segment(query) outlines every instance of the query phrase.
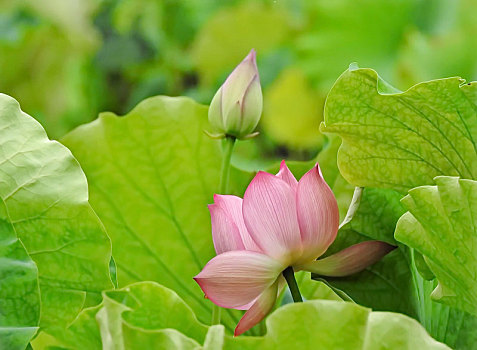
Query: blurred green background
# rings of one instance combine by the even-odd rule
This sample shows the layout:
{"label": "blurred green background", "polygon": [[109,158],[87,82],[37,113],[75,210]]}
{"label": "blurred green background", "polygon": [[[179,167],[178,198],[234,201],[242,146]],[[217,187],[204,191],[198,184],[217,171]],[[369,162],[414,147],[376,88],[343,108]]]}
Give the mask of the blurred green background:
{"label": "blurred green background", "polygon": [[258,158],[272,159],[279,156],[305,159],[317,153],[326,140],[318,131],[326,95],[333,83],[351,62],[376,69],[381,76],[399,89],[405,89],[420,81],[458,75],[470,81],[477,78],[476,52],[477,48],[477,2],[473,0],[265,0],[116,0],[0,0],[0,91],[15,97],[25,111],[39,120],[52,138],[59,138],[77,125],[91,121],[103,110],[124,114],[144,98],[159,94],[189,96],[206,105],[228,74],[252,48],[256,48],[264,96],[264,114],[259,128],[262,134],[247,151]]}

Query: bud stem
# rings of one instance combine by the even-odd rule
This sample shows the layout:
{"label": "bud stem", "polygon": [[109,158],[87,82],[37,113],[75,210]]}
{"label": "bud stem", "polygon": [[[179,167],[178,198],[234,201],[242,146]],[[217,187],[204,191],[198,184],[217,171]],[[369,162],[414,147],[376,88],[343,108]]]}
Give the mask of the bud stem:
{"label": "bud stem", "polygon": [[[221,170],[220,184],[219,193],[222,194],[227,194],[228,190],[229,181],[230,167],[231,158],[236,139],[235,137],[227,135],[225,138],[225,144]],[[213,303],[212,316],[211,325],[220,324],[221,314],[221,308]]]}
{"label": "bud stem", "polygon": [[225,144],[221,170],[220,185],[219,194],[227,194],[228,190],[229,181],[230,167],[231,158],[236,139],[235,137],[227,135],[225,138]]}
{"label": "bud stem", "polygon": [[298,302],[302,302],[303,300],[298,286],[295,278],[294,273],[293,267],[289,266],[282,273],[285,278],[287,282],[292,296],[295,303]]}

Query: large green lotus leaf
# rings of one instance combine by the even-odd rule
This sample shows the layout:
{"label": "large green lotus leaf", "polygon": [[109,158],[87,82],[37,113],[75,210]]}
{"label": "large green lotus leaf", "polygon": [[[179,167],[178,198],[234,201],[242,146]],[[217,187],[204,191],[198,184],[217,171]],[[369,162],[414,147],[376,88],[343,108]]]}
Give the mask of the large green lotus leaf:
{"label": "large green lotus leaf", "polygon": [[386,312],[372,312],[368,309],[353,303],[325,300],[316,300],[303,303],[289,304],[275,311],[267,320],[267,334],[263,337],[250,338],[240,337],[233,339],[226,337],[224,349],[354,349],[372,350],[377,349],[449,349],[447,346],[432,339],[418,322],[404,315]]}
{"label": "large green lotus leaf", "polygon": [[418,84],[404,92],[398,92],[378,77],[377,73],[370,69],[359,69],[351,67],[337,81],[330,92],[325,107],[325,116],[321,131],[339,134],[344,139],[337,159],[342,174],[351,183],[358,186],[391,188],[403,192],[411,188],[426,184],[432,184],[433,178],[438,175],[455,175],[472,179],[477,177],[477,124],[476,111],[477,93],[476,84],[465,84],[461,78],[441,79]]}
{"label": "large green lotus leaf", "polygon": [[[336,84],[347,90],[346,94],[333,89],[329,97],[329,104],[326,108],[328,112],[333,110],[332,106],[344,108],[342,114],[326,114],[333,120],[341,120],[325,126],[324,130],[336,129],[344,141],[338,157],[340,169],[350,182],[356,178],[356,184],[380,187],[365,189],[360,206],[353,220],[343,228],[347,229],[348,235],[340,233],[334,247],[338,250],[342,245],[365,239],[355,234],[393,243],[393,235],[395,223],[404,210],[398,202],[400,191],[406,190],[408,185],[400,181],[402,176],[417,175],[414,181],[425,183],[433,179],[426,172],[426,167],[393,159],[393,152],[403,147],[422,147],[426,144],[416,140],[415,144],[400,137],[403,131],[399,128],[380,128],[381,123],[392,117],[401,118],[411,112],[398,102],[393,105],[393,98],[397,101],[403,97],[406,102],[408,93],[412,101],[429,108],[429,103],[416,98],[414,89],[426,90],[426,84],[446,85],[450,80],[443,80],[421,84],[403,94],[394,94],[392,89],[386,83],[379,79],[374,71],[362,69],[356,70],[352,69],[343,74]],[[400,246],[399,251],[391,253],[384,259],[358,275],[329,281],[332,285],[345,291],[356,301],[379,310],[387,306],[404,306],[406,309],[392,309],[417,317],[434,337],[456,348],[466,349],[474,346],[475,340],[470,329],[477,324],[477,319],[452,308],[444,307],[431,301],[422,290],[423,286],[415,281],[420,278],[413,269],[407,250]],[[376,109],[380,105],[385,107],[387,115],[382,116],[379,123],[374,122],[368,117],[379,113]],[[415,123],[422,115],[408,115],[409,126],[413,121],[415,129],[424,130],[421,123]],[[473,86],[460,86],[458,82],[452,86],[461,96]],[[348,84],[355,84],[355,90],[363,89],[367,94],[359,97],[349,90]],[[382,166],[397,166],[396,170],[386,174],[374,174],[383,170]],[[398,185],[382,184],[382,179],[393,178]],[[437,164],[443,160],[439,157],[440,153],[436,151],[431,158]],[[390,134],[385,137],[375,132],[379,129]],[[396,145],[392,147],[388,145],[389,140],[396,140]],[[459,145],[468,141],[453,138]],[[335,98],[339,95],[344,99],[340,103]],[[363,293],[372,286],[373,293]],[[351,168],[347,161],[355,162]],[[388,267],[384,267],[385,262],[389,262]],[[382,189],[388,186],[395,189]],[[344,236],[344,243],[339,243]],[[441,141],[443,137],[435,137]],[[439,107],[447,108],[444,104]],[[404,259],[409,266],[405,266]],[[382,101],[388,104],[381,105]]]}
{"label": "large green lotus leaf", "polygon": [[40,317],[40,298],[38,280],[38,272],[35,264],[28,255],[22,243],[18,239],[11,223],[3,219],[8,217],[5,205],[3,201],[0,210],[2,219],[0,221],[0,342],[0,349],[22,350],[26,348],[30,340],[36,332],[38,328]]}
{"label": "large green lotus leaf", "polygon": [[[123,330],[124,334],[124,349],[136,349],[140,348],[147,349],[171,349],[192,350],[196,350],[201,348],[199,344],[194,340],[185,336],[174,329],[167,329],[156,331],[148,331],[140,332],[136,329],[127,328]],[[114,347],[105,347],[102,349],[108,349],[115,350],[120,348]]]}
{"label": "large green lotus leaf", "polygon": [[442,343],[438,342],[427,334],[425,330],[417,321],[402,314],[386,312],[372,312],[368,319],[368,326],[365,343],[362,349],[451,349]]}
{"label": "large green lotus leaf", "polygon": [[[146,280],[156,281],[176,291],[193,309],[201,321],[210,323],[212,303],[203,297],[202,291],[192,279],[214,254],[207,204],[212,203],[219,186],[221,159],[220,141],[209,139],[203,132],[207,127],[207,107],[186,98],[154,97],[142,102],[126,116],[119,117],[111,113],[103,113],[96,121],[78,128],[66,136],[63,141],[80,161],[90,183],[91,203],[105,225],[113,242],[113,254],[116,262],[119,286]],[[233,171],[231,188],[238,188],[243,191],[250,175]],[[232,317],[232,311],[222,311],[223,319],[229,330],[233,329],[239,317],[238,312]],[[239,179],[241,184],[233,186]]]}
{"label": "large green lotus leaf", "polygon": [[[154,282],[142,282],[130,285],[120,290],[110,291],[104,293],[104,308],[97,317],[101,325],[107,325],[108,329],[102,329],[103,337],[105,333],[114,334],[119,332],[125,328],[139,328],[151,331],[163,329],[175,329],[191,338],[203,343],[207,332],[207,327],[199,322],[192,310],[176,293]],[[113,319],[119,315],[122,316],[117,320]]]}
{"label": "large green lotus leaf", "polygon": [[455,349],[460,349],[464,350],[477,349],[477,334],[474,329],[477,329],[477,318],[456,308],[432,300],[431,295],[432,290],[438,285],[436,280],[430,281],[424,280],[414,267],[412,268],[412,276],[416,291],[416,300],[418,300],[418,318],[420,322],[434,338],[445,343]]}
{"label": "large green lotus leaf", "polygon": [[31,343],[34,350],[52,349],[87,349],[89,350],[102,349],[102,342],[101,335],[98,323],[96,320],[96,315],[103,308],[103,303],[92,307],[83,309],[73,322],[60,329],[56,330],[53,336],[44,332],[39,333]]}
{"label": "large green lotus leaf", "polygon": [[399,200],[403,197],[400,193],[390,189],[368,188],[364,188],[358,209],[351,221],[342,228],[345,229],[350,229],[373,239],[384,241],[390,244],[397,245],[393,235],[396,223],[405,210]]}
{"label": "large green lotus leaf", "polygon": [[[89,349],[118,349],[169,348],[165,344],[174,348],[195,348],[204,343],[204,349],[214,350],[229,349],[323,349],[382,349],[381,344],[386,344],[386,349],[401,349],[405,346],[410,349],[448,349],[446,346],[433,340],[417,322],[403,315],[390,313],[374,312],[357,304],[326,300],[309,301],[304,303],[292,304],[281,307],[270,315],[266,321],[268,331],[264,337],[232,337],[224,334],[222,326],[207,327],[198,321],[190,308],[171,290],[152,282],[141,282],[126,287],[120,290],[105,292],[102,307],[84,311],[82,316],[70,328],[72,332],[69,344],[57,345],[69,349],[84,349],[87,344]],[[90,332],[90,337],[97,340],[95,344],[85,341],[87,337],[75,338],[75,332],[80,334],[82,328],[91,330],[93,324],[97,324],[95,332]]]}
{"label": "large green lotus leaf", "polygon": [[0,193],[5,208],[0,212],[0,220],[11,225],[32,259],[37,264],[41,299],[41,317],[40,326],[46,328],[56,326],[60,327],[74,319],[83,306],[100,296],[101,291],[112,287],[109,269],[111,250],[111,243],[101,223],[89,204],[86,178],[76,160],[66,148],[57,142],[48,140],[44,130],[35,120],[21,111],[18,103],[12,97],[1,94],[0,101]]}
{"label": "large green lotus leaf", "polygon": [[105,292],[103,306],[96,316],[100,329],[103,349],[112,349],[163,348],[178,348],[193,349],[204,342],[207,331],[207,327],[199,322],[192,311],[176,293],[162,286],[152,282],[144,282],[128,286],[121,290]]}
{"label": "large green lotus leaf", "polygon": [[[64,330],[63,334],[58,334],[55,340],[49,339],[49,345],[70,349],[127,349],[150,348],[168,349],[185,347],[186,349],[195,348],[204,343],[208,332],[208,327],[198,321],[192,309],[173,291],[154,282],[140,282],[132,284],[120,289],[103,292],[103,301],[101,305],[83,310],[76,320]],[[45,344],[37,344],[37,348],[43,348]]]}
{"label": "large green lotus leaf", "polygon": [[410,190],[408,195],[401,200],[409,211],[401,217],[398,223],[395,234],[396,239],[414,248],[423,255],[427,263],[439,282],[432,294],[434,299],[468,312],[477,316],[477,250],[476,246],[477,236],[477,219],[474,215],[477,211],[477,182],[455,177],[440,176],[435,178],[436,186],[423,186]]}

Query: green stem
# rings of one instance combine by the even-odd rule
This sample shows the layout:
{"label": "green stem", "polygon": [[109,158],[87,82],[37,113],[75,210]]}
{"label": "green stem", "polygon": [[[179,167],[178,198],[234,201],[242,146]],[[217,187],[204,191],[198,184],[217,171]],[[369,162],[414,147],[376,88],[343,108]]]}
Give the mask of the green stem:
{"label": "green stem", "polygon": [[211,324],[213,325],[220,324],[221,316],[221,311],[220,307],[214,304],[213,303],[212,313],[212,317]]}
{"label": "green stem", "polygon": [[[236,139],[235,137],[230,136],[226,136],[225,141],[225,145],[223,157],[222,161],[220,182],[219,193],[222,194],[227,194],[228,190],[229,181],[230,167],[231,158]],[[212,313],[212,322],[211,320],[212,325],[219,324],[221,319],[221,310],[219,306],[213,304]]]}
{"label": "green stem", "polygon": [[294,302],[303,302],[302,297],[294,275],[294,272],[293,267],[290,266],[285,269],[282,273],[286,280],[288,284],[291,294],[293,298]]}
{"label": "green stem", "polygon": [[231,158],[236,139],[235,137],[231,136],[226,136],[225,141],[225,145],[223,158],[222,162],[220,182],[220,186],[219,190],[220,194],[226,194],[228,191],[230,167]]}

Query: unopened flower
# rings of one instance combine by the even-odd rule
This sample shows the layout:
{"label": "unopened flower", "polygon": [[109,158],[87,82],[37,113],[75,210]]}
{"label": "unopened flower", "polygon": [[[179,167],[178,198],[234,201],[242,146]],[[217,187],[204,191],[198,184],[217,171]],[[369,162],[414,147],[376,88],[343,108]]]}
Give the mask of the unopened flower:
{"label": "unopened flower", "polygon": [[379,260],[395,247],[380,241],[367,241],[354,245],[326,258],[317,260],[327,249],[335,239],[339,225],[339,214],[336,200],[331,190],[324,180],[318,165],[306,173],[298,182],[289,170],[283,161],[277,176],[264,172],[259,172],[248,186],[243,199],[229,195],[214,195],[214,204],[209,206],[212,222],[212,234],[217,256],[210,260],[200,273],[194,278],[208,298],[217,305],[222,307],[248,310],[237,325],[234,335],[240,335],[262,320],[271,310],[275,303],[280,282],[283,282],[282,271],[291,266],[295,271],[304,270],[327,276],[343,276],[358,272]]}
{"label": "unopened flower", "polygon": [[254,50],[251,51],[240,64],[236,67],[216,93],[211,102],[208,115],[209,121],[215,132],[222,136],[232,136],[239,139],[250,137],[258,124],[262,111],[263,101],[258,70],[256,63],[256,54]]}

